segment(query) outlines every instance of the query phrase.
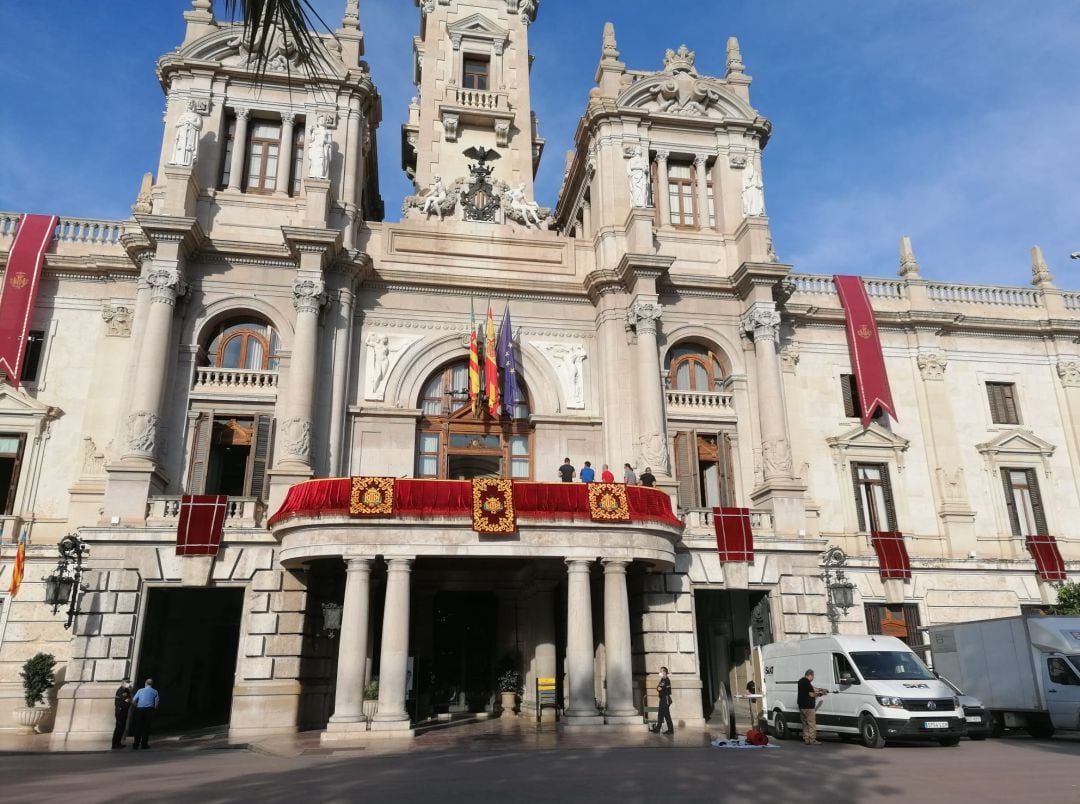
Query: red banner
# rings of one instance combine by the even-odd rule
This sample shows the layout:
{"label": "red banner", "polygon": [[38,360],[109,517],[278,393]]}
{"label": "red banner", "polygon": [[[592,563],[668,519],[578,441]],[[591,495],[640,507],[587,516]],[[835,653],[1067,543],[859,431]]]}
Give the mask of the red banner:
{"label": "red banner", "polygon": [[898,532],[872,532],[871,537],[873,546],[878,557],[880,577],[884,580],[889,579],[908,579],[912,577],[910,561],[903,535]]}
{"label": "red banner", "polygon": [[720,560],[726,562],[754,562],[754,547],[749,508],[712,508],[713,520],[717,538],[717,544]]}
{"label": "red banner", "polygon": [[220,547],[223,526],[229,497],[221,495],[184,495],[181,499],[177,532],[177,541],[176,554],[180,556],[216,556]]}
{"label": "red banner", "polygon": [[473,502],[472,519],[474,532],[487,535],[512,535],[517,529],[513,496],[513,484],[511,480],[498,478],[477,478],[472,481]]}
{"label": "red banner", "polygon": [[1036,564],[1038,574],[1041,580],[1051,582],[1063,582],[1068,579],[1064,562],[1054,536],[1050,535],[1026,536],[1026,545]]}
{"label": "red banner", "polygon": [[879,407],[894,419],[898,420],[893,402],[876,321],[869,297],[861,278],[853,276],[834,276],[833,280],[845,312],[847,336],[859,397],[862,423],[864,427],[868,426]]}
{"label": "red banner", "polygon": [[26,339],[30,325],[44,261],[44,255],[52,239],[58,220],[56,216],[24,215],[18,227],[7,261],[3,289],[0,295],[0,370],[6,372],[8,383],[16,388],[19,384],[25,352]]}
{"label": "red banner", "polygon": [[593,521],[613,521],[630,522],[630,513],[626,484],[606,483],[587,483],[590,515]]}

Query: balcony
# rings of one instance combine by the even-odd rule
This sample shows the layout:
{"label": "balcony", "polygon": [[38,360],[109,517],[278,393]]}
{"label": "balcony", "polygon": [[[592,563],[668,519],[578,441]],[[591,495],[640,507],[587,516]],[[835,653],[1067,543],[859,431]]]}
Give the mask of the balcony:
{"label": "balcony", "polygon": [[[250,529],[262,527],[265,517],[265,507],[261,500],[248,497],[228,497],[224,529]],[[164,496],[151,498],[148,502],[147,527],[174,527],[178,524],[181,496]]]}
{"label": "balcony", "polygon": [[723,391],[715,392],[687,391],[668,389],[666,395],[668,416],[679,414],[713,418],[735,416],[734,401],[734,393]]}
{"label": "balcony", "polygon": [[252,396],[262,398],[272,398],[277,395],[279,381],[278,372],[272,371],[206,367],[198,367],[196,371],[193,384],[193,394],[220,397],[229,397]]}
{"label": "balcony", "polygon": [[476,110],[498,112],[511,112],[508,93],[496,92],[458,87],[449,87],[447,101],[451,104],[466,110]]}
{"label": "balcony", "polygon": [[[682,511],[682,517],[686,526],[686,535],[690,537],[696,536],[711,535],[715,533],[712,510],[708,508],[701,509],[690,509]],[[755,538],[764,537],[770,537],[774,535],[774,527],[772,519],[772,514],[768,511],[758,511],[750,510],[751,528]]]}

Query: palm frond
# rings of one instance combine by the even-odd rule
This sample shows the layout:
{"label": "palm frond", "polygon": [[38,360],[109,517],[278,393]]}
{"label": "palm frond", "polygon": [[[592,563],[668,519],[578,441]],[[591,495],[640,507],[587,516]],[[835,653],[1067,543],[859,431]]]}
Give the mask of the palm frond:
{"label": "palm frond", "polygon": [[248,50],[256,59],[255,63],[260,73],[264,72],[269,56],[267,47],[276,31],[280,31],[285,45],[296,47],[302,63],[309,72],[318,75],[328,66],[325,52],[319,37],[315,32],[316,26],[329,33],[330,29],[309,0],[224,0],[226,15],[243,23],[242,40]]}

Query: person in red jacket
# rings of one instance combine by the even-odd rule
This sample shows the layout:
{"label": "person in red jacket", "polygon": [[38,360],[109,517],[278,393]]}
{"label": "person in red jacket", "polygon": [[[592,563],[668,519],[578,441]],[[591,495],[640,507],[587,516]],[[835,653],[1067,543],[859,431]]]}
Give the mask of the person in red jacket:
{"label": "person in red jacket", "polygon": [[610,470],[608,465],[604,464],[602,468],[601,478],[601,482],[606,483],[614,483],[615,481],[613,473]]}

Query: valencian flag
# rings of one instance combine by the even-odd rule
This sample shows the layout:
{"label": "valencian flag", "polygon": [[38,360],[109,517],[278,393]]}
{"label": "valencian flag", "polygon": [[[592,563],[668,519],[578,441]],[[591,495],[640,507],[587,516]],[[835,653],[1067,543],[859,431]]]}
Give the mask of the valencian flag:
{"label": "valencian flag", "polygon": [[27,529],[24,525],[21,535],[13,568],[9,592],[12,597],[16,596],[20,588],[24,573],[25,561],[25,554],[27,538]]}
{"label": "valencian flag", "polygon": [[502,372],[502,408],[504,413],[513,417],[517,406],[523,401],[523,396],[518,383],[513,341],[513,332],[510,313],[507,304],[500,326],[497,351],[498,355],[498,365]]}
{"label": "valencian flag", "polygon": [[488,411],[491,416],[497,418],[500,414],[500,396],[498,372],[498,361],[496,353],[496,340],[492,308],[489,303],[487,315],[484,350],[485,358],[485,387],[487,398]]}
{"label": "valencian flag", "polygon": [[470,318],[469,376],[469,396],[474,416],[478,415],[480,410],[481,385],[478,337],[477,328],[474,314],[471,309]]}

